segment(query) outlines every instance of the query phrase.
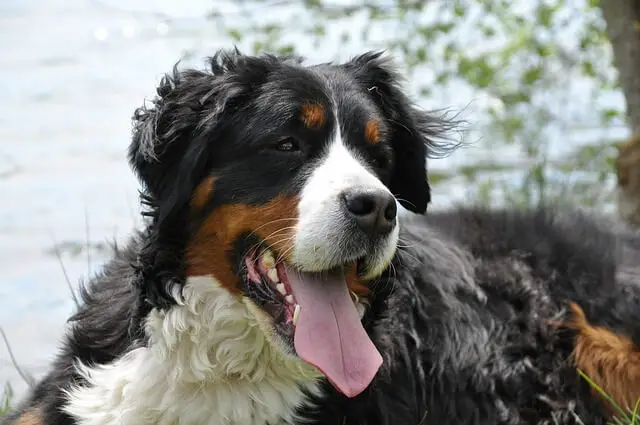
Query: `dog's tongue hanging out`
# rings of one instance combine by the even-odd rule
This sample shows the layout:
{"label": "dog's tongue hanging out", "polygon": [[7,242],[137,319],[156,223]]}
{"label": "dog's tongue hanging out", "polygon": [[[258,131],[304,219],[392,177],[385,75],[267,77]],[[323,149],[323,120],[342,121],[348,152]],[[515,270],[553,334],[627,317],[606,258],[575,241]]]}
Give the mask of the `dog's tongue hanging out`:
{"label": "dog's tongue hanging out", "polygon": [[301,309],[295,329],[294,342],[296,352],[302,359],[318,368],[327,377],[334,387],[349,397],[354,397],[366,389],[373,379],[382,363],[382,357],[365,331],[355,306],[350,296],[344,275],[327,276],[327,274],[300,272],[287,267],[286,271],[289,283],[294,296]]}

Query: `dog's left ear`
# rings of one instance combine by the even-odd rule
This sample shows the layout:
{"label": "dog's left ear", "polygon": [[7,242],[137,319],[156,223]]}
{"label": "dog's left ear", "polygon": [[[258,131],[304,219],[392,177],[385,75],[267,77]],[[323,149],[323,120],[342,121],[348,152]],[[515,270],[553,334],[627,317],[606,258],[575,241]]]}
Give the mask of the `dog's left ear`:
{"label": "dog's left ear", "polygon": [[368,52],[344,64],[345,69],[353,75],[379,107],[387,121],[390,131],[390,140],[394,153],[394,165],[390,179],[389,188],[402,206],[415,213],[424,214],[431,199],[427,173],[426,158],[439,156],[450,150],[453,145],[445,139],[447,131],[453,128],[454,124],[417,108],[399,86],[401,79],[390,59],[383,57],[383,52]]}

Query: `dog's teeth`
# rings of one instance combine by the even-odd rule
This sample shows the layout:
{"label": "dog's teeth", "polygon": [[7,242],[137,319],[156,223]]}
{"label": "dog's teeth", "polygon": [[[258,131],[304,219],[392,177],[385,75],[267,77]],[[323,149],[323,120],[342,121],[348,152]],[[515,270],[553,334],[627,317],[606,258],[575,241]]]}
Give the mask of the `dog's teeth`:
{"label": "dog's teeth", "polygon": [[364,304],[360,303],[357,303],[356,306],[357,311],[360,318],[361,319],[364,317],[365,311],[366,308]]}
{"label": "dog's teeth", "polygon": [[275,268],[276,263],[275,260],[273,253],[271,251],[267,251],[263,254],[262,259],[262,263],[265,268],[269,270]]}
{"label": "dog's teeth", "polygon": [[269,268],[267,274],[268,276],[271,281],[275,283],[279,282],[277,271],[275,268]]}
{"label": "dog's teeth", "polygon": [[277,291],[282,295],[285,296],[287,295],[286,289],[284,284],[282,283],[278,283],[276,286]]}
{"label": "dog's teeth", "polygon": [[285,301],[290,304],[294,304],[294,299],[292,295],[288,295],[286,296],[285,297]]}
{"label": "dog's teeth", "polygon": [[297,323],[299,314],[301,309],[300,305],[296,304],[294,309],[293,316],[293,325],[295,326]]}

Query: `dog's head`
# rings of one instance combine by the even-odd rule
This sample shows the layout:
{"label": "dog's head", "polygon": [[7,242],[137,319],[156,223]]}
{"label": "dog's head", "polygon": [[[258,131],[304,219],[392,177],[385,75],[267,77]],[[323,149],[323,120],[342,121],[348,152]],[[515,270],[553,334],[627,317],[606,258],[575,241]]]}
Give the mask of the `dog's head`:
{"label": "dog's head", "polygon": [[414,107],[398,86],[398,77],[388,62],[378,53],[365,54],[343,65],[328,64],[306,67],[298,59],[219,52],[210,62],[208,70],[175,71],[162,80],[152,107],[137,110],[133,137],[129,158],[144,186],[144,196],[151,207],[152,222],[148,230],[148,248],[141,253],[141,268],[146,294],[153,305],[171,297],[167,288],[193,276],[210,276],[222,287],[249,304],[284,350],[315,365],[346,395],[355,395],[365,388],[379,367],[382,360],[360,323],[369,293],[368,283],[388,267],[396,250],[398,238],[397,202],[413,212],[424,213],[430,200],[425,161],[428,154],[444,145],[434,143],[444,124]]}

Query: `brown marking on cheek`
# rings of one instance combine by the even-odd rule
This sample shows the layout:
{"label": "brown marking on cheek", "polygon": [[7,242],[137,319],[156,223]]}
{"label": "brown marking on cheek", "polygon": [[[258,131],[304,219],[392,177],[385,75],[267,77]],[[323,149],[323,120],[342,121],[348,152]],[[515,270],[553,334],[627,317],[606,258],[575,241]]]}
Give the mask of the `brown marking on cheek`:
{"label": "brown marking on cheek", "polygon": [[369,287],[362,280],[358,278],[357,273],[357,264],[355,263],[349,267],[345,275],[346,280],[349,290],[355,293],[361,297],[365,297],[369,295],[370,291]]}
{"label": "brown marking on cheek", "polygon": [[[572,356],[576,367],[580,369],[592,380],[598,385],[623,409],[633,409],[640,396],[640,353],[634,343],[626,336],[617,334],[606,328],[590,325],[582,309],[576,303],[571,303],[570,307],[573,314],[572,318],[565,326],[578,331]],[[606,400],[607,407],[614,409]]]}
{"label": "brown marking on cheek", "polygon": [[325,124],[326,120],[325,109],[323,105],[317,104],[308,103],[301,106],[300,118],[305,125],[306,126],[311,129],[317,129],[321,127]]}
{"label": "brown marking on cheek", "polygon": [[34,408],[29,410],[28,410],[21,415],[15,419],[14,425],[44,425],[44,420],[38,408]]}
{"label": "brown marking on cheek", "polygon": [[210,198],[213,191],[213,185],[216,179],[215,177],[208,177],[201,182],[197,187],[194,192],[191,201],[191,206],[195,208],[200,208],[204,207],[206,203]]}
{"label": "brown marking on cheek", "polygon": [[379,126],[379,122],[375,120],[368,120],[365,126],[365,139],[367,143],[375,145],[379,142],[380,134]]}
{"label": "brown marking on cheek", "polygon": [[236,204],[224,205],[214,210],[204,221],[191,240],[186,251],[187,265],[187,276],[211,275],[222,285],[234,293],[241,293],[237,285],[239,279],[235,272],[237,265],[232,264],[234,244],[241,235],[249,233],[256,235],[270,246],[287,262],[290,256],[297,223],[297,213],[298,197],[279,196],[266,203],[258,205]]}

